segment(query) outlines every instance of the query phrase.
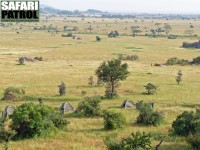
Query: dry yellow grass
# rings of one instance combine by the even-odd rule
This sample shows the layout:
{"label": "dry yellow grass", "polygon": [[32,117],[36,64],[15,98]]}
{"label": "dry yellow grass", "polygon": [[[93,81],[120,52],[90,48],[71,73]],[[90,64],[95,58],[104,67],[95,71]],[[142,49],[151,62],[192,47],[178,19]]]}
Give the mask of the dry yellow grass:
{"label": "dry yellow grass", "polygon": [[[42,138],[19,141],[10,143],[11,150],[23,150],[44,149],[61,150],[65,149],[84,150],[98,150],[106,149],[103,139],[110,134],[117,133],[119,138],[129,136],[131,132],[142,131],[151,132],[155,135],[167,135],[172,123],[176,116],[185,110],[194,110],[195,107],[200,105],[199,99],[200,95],[199,91],[200,75],[199,67],[195,66],[152,67],[151,64],[158,63],[164,63],[167,59],[175,56],[186,59],[193,60],[191,59],[200,55],[199,50],[180,48],[183,41],[195,41],[195,39],[179,39],[172,40],[165,38],[153,38],[140,36],[136,37],[124,36],[115,39],[107,38],[106,33],[112,30],[118,30],[120,33],[129,35],[131,26],[136,24],[140,26],[144,31],[155,27],[155,22],[167,23],[171,25],[173,29],[170,33],[183,35],[185,30],[189,30],[189,23],[192,22],[195,27],[194,29],[196,34],[200,34],[198,28],[200,21],[184,20],[186,21],[178,20],[152,20],[144,20],[144,24],[139,21],[136,23],[130,19],[121,20],[113,19],[105,19],[102,23],[102,19],[92,18],[87,18],[83,21],[79,18],[71,18],[68,20],[79,20],[78,24],[67,22],[63,22],[63,18],[53,18],[51,22],[45,23],[38,23],[39,26],[52,24],[58,26],[61,30],[64,25],[79,27],[78,34],[83,40],[74,40],[70,38],[61,37],[62,32],[53,36],[46,31],[33,31],[34,24],[27,23],[22,26],[23,30],[19,30],[20,34],[16,34],[16,30],[9,28],[0,28],[1,35],[0,36],[0,97],[2,97],[4,89],[8,87],[19,87],[25,89],[27,95],[31,95],[37,97],[42,96],[46,97],[45,104],[55,108],[59,107],[61,103],[67,100],[76,108],[83,97],[80,91],[87,91],[88,97],[95,94],[104,95],[104,87],[95,87],[91,88],[87,84],[89,76],[94,75],[94,71],[102,61],[114,58],[119,54],[126,54],[130,55],[135,54],[139,56],[139,61],[127,62],[129,65],[130,76],[121,85],[118,90],[120,98],[112,100],[104,100],[101,104],[102,109],[115,109],[122,112],[126,116],[127,124],[126,129],[109,132],[103,130],[103,120],[100,118],[76,118],[65,116],[71,122],[66,132],[62,132],[45,139]],[[136,110],[122,110],[116,107],[120,106],[123,100],[129,98],[135,102],[142,100],[148,102],[154,100],[156,109],[165,113],[165,123],[159,127],[145,127],[134,124],[138,113]],[[181,138],[171,137],[161,145],[161,150],[176,149],[188,149],[188,145]],[[31,57],[40,56],[44,58],[44,62],[30,63],[26,63],[26,65],[19,66],[17,61],[20,56],[29,56]],[[142,94],[145,90],[143,86],[149,82],[151,82],[160,87],[156,95],[148,96]],[[59,98],[57,86],[62,81],[67,82],[67,96]],[[3,101],[0,102],[0,111],[7,105],[10,104],[17,106],[25,102],[29,102],[29,99],[24,101],[7,102]],[[183,83],[180,85],[176,85],[175,78],[178,70],[182,70],[183,74]],[[88,22],[96,21],[90,24],[94,27],[93,33],[86,32],[85,28],[89,27]],[[99,35],[103,38],[101,42],[96,42],[95,35]],[[154,140],[153,139],[153,147],[160,141]],[[19,29],[19,24],[14,27]],[[124,30],[127,26],[129,30]],[[144,30],[145,25],[148,28]],[[95,28],[98,24],[99,28]],[[0,149],[3,149],[1,144]]]}

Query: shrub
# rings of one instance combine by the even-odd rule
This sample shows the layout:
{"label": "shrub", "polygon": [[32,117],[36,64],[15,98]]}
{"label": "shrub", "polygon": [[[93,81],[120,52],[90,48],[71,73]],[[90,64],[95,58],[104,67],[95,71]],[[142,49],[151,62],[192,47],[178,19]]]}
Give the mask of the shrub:
{"label": "shrub", "polygon": [[99,96],[96,96],[92,97],[87,97],[81,102],[80,103],[78,107],[75,112],[75,113],[80,115],[92,117],[95,116],[99,116],[101,115],[101,111],[100,106],[101,98]]}
{"label": "shrub", "polygon": [[126,121],[125,117],[121,114],[123,113],[120,113],[112,111],[106,111],[103,116],[104,120],[104,128],[107,130],[114,130],[120,128],[121,128],[125,125]]}
{"label": "shrub", "polygon": [[196,134],[193,135],[191,133],[186,139],[186,140],[190,145],[191,143],[191,147],[192,146],[194,150],[199,150],[200,148],[200,133]]}
{"label": "shrub", "polygon": [[101,38],[98,36],[96,36],[96,41],[101,41]]}
{"label": "shrub", "polygon": [[12,129],[16,131],[16,138],[30,138],[38,136],[42,136],[46,135],[51,131],[55,130],[56,129],[61,129],[69,123],[69,122],[65,120],[60,116],[51,108],[43,105],[30,103],[26,103],[16,108],[16,109],[11,117],[12,121],[11,128]]}
{"label": "shrub", "polygon": [[174,58],[169,58],[165,64],[168,65],[185,65],[189,64],[189,61],[184,59],[179,59],[176,57],[172,57]]}
{"label": "shrub", "polygon": [[191,133],[192,134],[200,133],[200,111],[197,109],[195,114],[193,111],[191,112],[186,111],[184,112],[176,118],[176,119],[172,124],[172,126],[174,134],[182,136],[187,136]]}
{"label": "shrub", "polygon": [[18,88],[12,87],[8,87],[10,88],[7,88],[4,90],[4,94],[2,95],[4,95],[2,99],[3,100],[14,100],[20,97],[20,95],[24,94],[25,92],[25,91]]}
{"label": "shrub", "polygon": [[116,141],[115,137],[110,137],[106,138],[105,143],[107,145],[107,149],[110,150],[150,150],[151,148],[151,135],[144,132],[143,133],[137,132],[136,134],[132,133],[130,137],[126,138],[124,138],[120,141]]}
{"label": "shrub", "polygon": [[200,63],[200,56],[198,57],[193,59],[192,64],[194,64],[199,65]]}
{"label": "shrub", "polygon": [[146,88],[147,92],[148,95],[156,93],[157,88],[158,87],[152,84],[153,83],[148,83],[148,84],[144,86]]}
{"label": "shrub", "polygon": [[150,105],[146,105],[148,104],[144,105],[141,105],[139,109],[140,112],[138,117],[137,118],[137,123],[147,125],[159,126],[162,123],[164,119],[164,115],[162,113],[155,111],[154,112],[152,108],[150,108]]}

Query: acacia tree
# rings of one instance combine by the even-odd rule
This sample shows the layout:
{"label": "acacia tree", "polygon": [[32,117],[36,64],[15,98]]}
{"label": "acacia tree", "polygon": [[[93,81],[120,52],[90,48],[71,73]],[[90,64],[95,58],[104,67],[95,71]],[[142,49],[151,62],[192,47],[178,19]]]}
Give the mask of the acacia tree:
{"label": "acacia tree", "polygon": [[116,96],[116,92],[115,89],[117,84],[118,86],[119,81],[125,80],[127,77],[129,73],[128,71],[128,67],[127,63],[122,64],[121,60],[117,59],[111,59],[113,60],[105,61],[97,68],[96,73],[96,74],[98,78],[99,79],[105,83],[106,83],[106,85],[110,87],[109,98],[114,98],[112,97]]}
{"label": "acacia tree", "polygon": [[142,32],[139,28],[141,27],[137,26],[132,26],[131,29],[134,37],[138,34],[136,33],[141,33]]}

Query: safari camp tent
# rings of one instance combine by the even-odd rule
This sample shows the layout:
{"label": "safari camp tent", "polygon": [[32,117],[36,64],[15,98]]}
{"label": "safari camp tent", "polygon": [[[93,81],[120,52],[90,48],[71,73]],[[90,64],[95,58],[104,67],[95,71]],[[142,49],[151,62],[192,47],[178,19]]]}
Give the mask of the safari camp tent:
{"label": "safari camp tent", "polygon": [[135,104],[130,100],[126,100],[122,102],[124,103],[121,104],[121,108],[126,108],[124,109],[129,108],[136,109],[136,104]]}
{"label": "safari camp tent", "polygon": [[10,104],[8,107],[7,105],[2,113],[2,118],[6,118],[11,115],[12,115],[15,109],[16,108],[12,106]]}
{"label": "safari camp tent", "polygon": [[69,112],[74,110],[74,109],[71,104],[70,104],[67,102],[63,103],[60,107],[60,111],[62,112],[63,115],[64,113],[65,112]]}

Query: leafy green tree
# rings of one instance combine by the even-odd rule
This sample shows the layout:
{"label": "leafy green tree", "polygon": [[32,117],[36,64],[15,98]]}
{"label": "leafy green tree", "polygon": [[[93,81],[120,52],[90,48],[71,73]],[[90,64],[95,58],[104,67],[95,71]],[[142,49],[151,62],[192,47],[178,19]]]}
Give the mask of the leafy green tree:
{"label": "leafy green tree", "polygon": [[184,112],[176,118],[176,119],[172,124],[172,126],[174,134],[182,136],[187,136],[191,133],[192,134],[200,133],[200,109],[199,111],[197,108],[196,113],[192,111],[190,112],[186,111]]}
{"label": "leafy green tree", "polygon": [[108,87],[110,84],[111,92],[110,90],[111,95],[111,99],[112,98],[117,95],[116,94],[115,88],[117,84],[121,81],[126,79],[129,73],[128,70],[128,65],[126,63],[122,64],[121,60],[117,59],[114,59],[109,61],[105,61],[97,68],[96,73],[96,74],[98,78],[99,79],[107,84]]}
{"label": "leafy green tree", "polygon": [[121,128],[125,125],[126,121],[125,117],[121,114],[123,113],[120,113],[112,111],[106,111],[103,116],[104,120],[104,128],[107,130],[114,130],[120,128]]}
{"label": "leafy green tree", "polygon": [[153,83],[148,83],[148,84],[144,86],[146,88],[147,92],[148,95],[153,94],[156,92],[157,88],[158,87],[152,84]]}
{"label": "leafy green tree", "polygon": [[124,138],[120,141],[118,141],[117,142],[116,137],[107,137],[105,140],[105,144],[107,145],[107,149],[110,150],[150,150],[151,148],[151,135],[144,132],[143,133],[137,132],[136,134],[132,133],[130,137],[126,138]]}

